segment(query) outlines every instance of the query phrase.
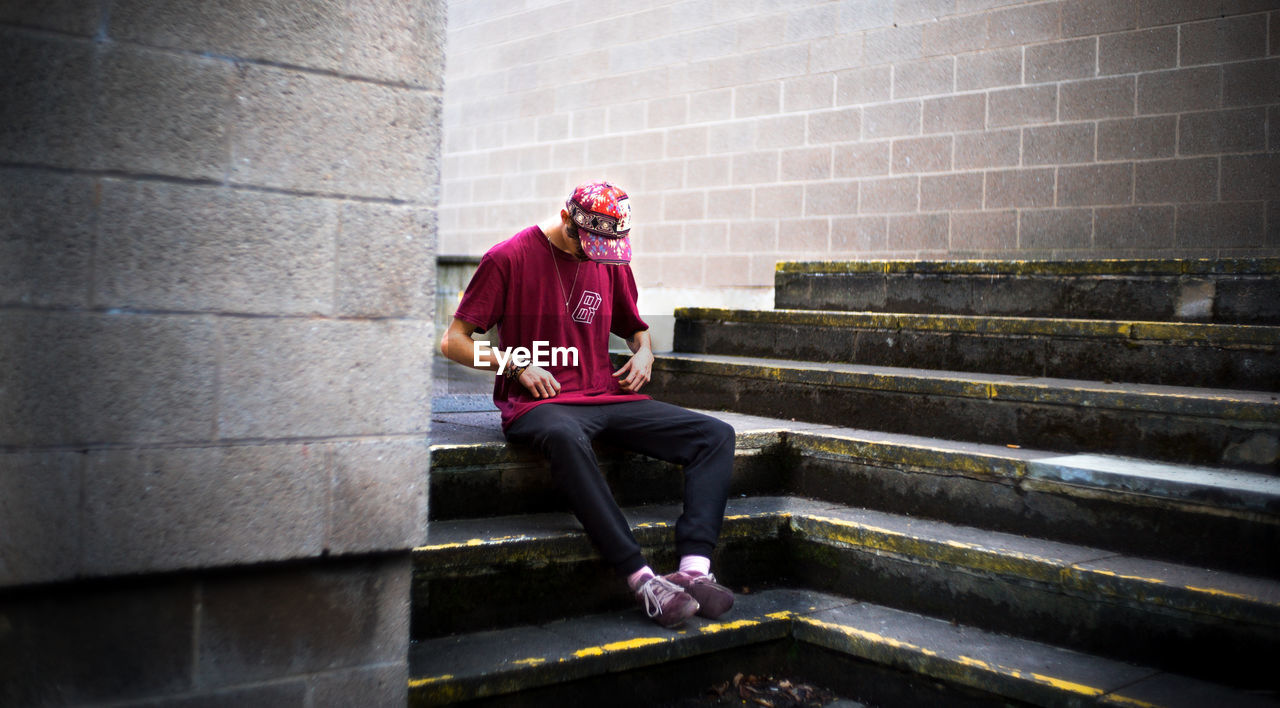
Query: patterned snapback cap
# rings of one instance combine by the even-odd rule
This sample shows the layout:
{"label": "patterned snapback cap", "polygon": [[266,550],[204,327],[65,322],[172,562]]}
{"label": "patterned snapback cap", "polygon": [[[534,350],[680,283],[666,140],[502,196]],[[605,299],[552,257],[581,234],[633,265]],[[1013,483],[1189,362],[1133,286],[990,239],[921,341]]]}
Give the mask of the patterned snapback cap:
{"label": "patterned snapback cap", "polygon": [[577,227],[583,251],[593,261],[610,264],[628,264],[631,259],[631,246],[628,235],[630,230],[631,210],[627,194],[617,186],[605,181],[596,181],[578,185],[566,203],[567,212]]}

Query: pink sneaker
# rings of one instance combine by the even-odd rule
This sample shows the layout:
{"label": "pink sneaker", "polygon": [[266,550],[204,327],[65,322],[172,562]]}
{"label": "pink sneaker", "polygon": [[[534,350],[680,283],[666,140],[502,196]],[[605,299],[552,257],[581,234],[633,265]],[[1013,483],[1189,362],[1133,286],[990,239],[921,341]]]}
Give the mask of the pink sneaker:
{"label": "pink sneaker", "polygon": [[709,619],[716,619],[730,610],[734,603],[734,595],[728,588],[715,582],[715,574],[703,574],[682,571],[663,576],[672,583],[681,588],[695,599],[700,607],[698,614]]}
{"label": "pink sneaker", "polygon": [[676,627],[699,611],[699,604],[692,596],[664,577],[652,576],[642,584],[635,594],[638,602],[645,610],[647,615],[657,623],[666,628]]}

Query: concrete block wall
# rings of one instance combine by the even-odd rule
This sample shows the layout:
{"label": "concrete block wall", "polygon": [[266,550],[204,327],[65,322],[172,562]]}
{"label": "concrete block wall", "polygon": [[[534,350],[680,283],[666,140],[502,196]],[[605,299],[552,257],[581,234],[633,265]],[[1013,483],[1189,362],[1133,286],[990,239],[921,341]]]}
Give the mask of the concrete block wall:
{"label": "concrete block wall", "polygon": [[666,304],[745,302],[770,285],[776,260],[835,258],[1058,258],[1277,255],[1280,247],[1280,2],[1258,0],[450,0],[449,64],[446,81],[441,253],[474,255],[522,226],[548,217],[576,180],[600,175],[619,181],[634,197],[637,276],[645,298],[674,292]]}
{"label": "concrete block wall", "polygon": [[207,0],[197,3],[133,0],[0,2],[0,705],[404,705],[407,687],[409,549],[424,538],[445,29],[445,3],[384,0]]}

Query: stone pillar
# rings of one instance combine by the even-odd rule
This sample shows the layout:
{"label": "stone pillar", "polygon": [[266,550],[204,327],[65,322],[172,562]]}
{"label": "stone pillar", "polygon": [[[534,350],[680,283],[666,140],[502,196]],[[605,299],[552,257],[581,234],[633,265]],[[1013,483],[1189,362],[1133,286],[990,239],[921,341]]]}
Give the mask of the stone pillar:
{"label": "stone pillar", "polygon": [[425,530],[445,2],[384,0],[117,0],[40,2],[0,0],[0,705],[404,705],[407,687],[409,551]]}

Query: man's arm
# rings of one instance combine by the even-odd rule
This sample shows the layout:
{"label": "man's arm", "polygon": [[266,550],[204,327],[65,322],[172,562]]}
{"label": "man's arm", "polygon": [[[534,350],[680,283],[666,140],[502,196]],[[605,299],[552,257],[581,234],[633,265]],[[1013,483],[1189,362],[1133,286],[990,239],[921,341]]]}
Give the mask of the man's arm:
{"label": "man's arm", "polygon": [[625,340],[633,355],[621,368],[613,373],[613,377],[619,377],[619,384],[622,390],[632,393],[638,393],[642,387],[651,380],[651,371],[654,358],[651,348],[651,339],[648,330],[640,330]]}
{"label": "man's arm", "polygon": [[[473,324],[455,317],[441,340],[441,353],[451,360],[478,370],[497,372],[499,365],[498,358],[491,347],[477,347],[477,343],[471,336],[478,327]],[[550,373],[540,367],[530,365],[519,377],[519,382],[537,398],[548,398],[557,395],[561,389],[560,385]],[[510,367],[511,361],[504,356],[504,360]]]}

